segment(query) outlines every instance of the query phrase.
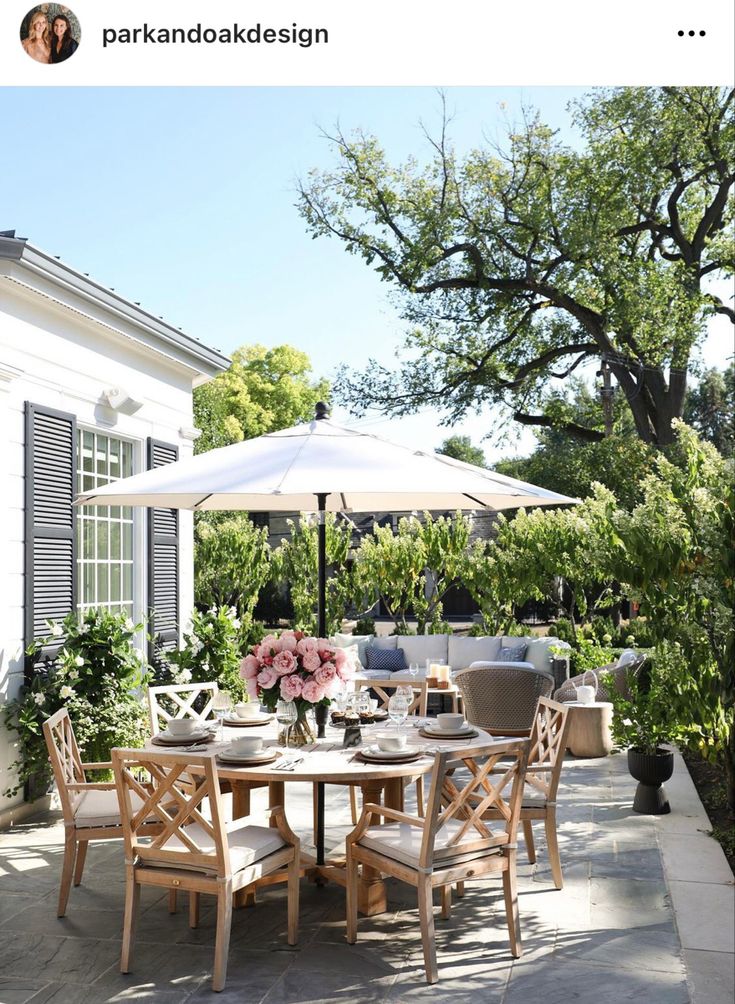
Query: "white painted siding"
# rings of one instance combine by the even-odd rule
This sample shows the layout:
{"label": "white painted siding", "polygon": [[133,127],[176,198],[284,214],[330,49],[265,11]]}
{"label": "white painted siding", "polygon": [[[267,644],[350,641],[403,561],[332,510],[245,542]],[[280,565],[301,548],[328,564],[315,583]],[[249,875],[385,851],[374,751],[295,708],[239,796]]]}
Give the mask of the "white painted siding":
{"label": "white painted siding", "polygon": [[[180,458],[193,453],[193,442],[179,431],[192,427],[192,381],[201,377],[194,368],[110,329],[116,319],[91,318],[65,305],[0,275],[0,456],[2,475],[0,498],[0,548],[2,571],[0,594],[0,705],[17,694],[23,675],[24,468],[24,402],[29,401],[76,415],[78,425],[133,440],[137,444],[136,471],[143,468],[147,436],[178,445]],[[193,604],[193,514],[180,514],[180,609],[184,622]],[[100,404],[102,392],[119,385],[144,405],[131,417],[114,412]],[[135,591],[137,614],[145,608],[146,565],[145,532],[137,532]],[[14,757],[10,738],[0,724],[0,793],[12,781],[8,768]],[[0,814],[14,804],[0,796]],[[141,526],[146,513],[138,510],[135,516]]]}

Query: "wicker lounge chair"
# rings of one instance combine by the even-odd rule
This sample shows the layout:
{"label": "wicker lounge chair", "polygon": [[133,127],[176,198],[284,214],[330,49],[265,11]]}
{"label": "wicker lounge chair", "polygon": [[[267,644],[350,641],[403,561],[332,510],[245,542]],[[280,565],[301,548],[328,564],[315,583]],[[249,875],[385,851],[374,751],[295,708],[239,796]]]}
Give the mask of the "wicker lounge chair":
{"label": "wicker lounge chair", "polygon": [[554,677],[549,673],[532,668],[490,663],[478,662],[455,674],[454,678],[461,692],[466,716],[469,722],[495,735],[518,736],[528,736],[532,730],[538,697],[550,697],[554,684]]}

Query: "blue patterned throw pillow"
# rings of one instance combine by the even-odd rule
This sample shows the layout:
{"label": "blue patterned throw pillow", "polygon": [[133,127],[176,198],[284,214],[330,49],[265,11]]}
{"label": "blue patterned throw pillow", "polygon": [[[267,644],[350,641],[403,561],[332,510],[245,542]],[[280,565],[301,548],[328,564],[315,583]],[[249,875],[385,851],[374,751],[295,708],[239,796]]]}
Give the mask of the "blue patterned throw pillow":
{"label": "blue patterned throw pillow", "polygon": [[375,646],[366,646],[367,668],[370,670],[379,670],[393,672],[403,671],[407,668],[404,652],[403,648],[389,649],[382,649]]}
{"label": "blue patterned throw pillow", "polygon": [[502,646],[497,657],[497,661],[514,662],[523,662],[528,645],[526,643],[513,646]]}

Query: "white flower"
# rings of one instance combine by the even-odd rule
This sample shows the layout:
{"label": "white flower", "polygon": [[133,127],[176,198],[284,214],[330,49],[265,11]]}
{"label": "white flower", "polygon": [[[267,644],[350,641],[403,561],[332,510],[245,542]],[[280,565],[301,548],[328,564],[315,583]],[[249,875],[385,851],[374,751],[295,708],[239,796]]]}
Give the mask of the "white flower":
{"label": "white flower", "polygon": [[602,639],[603,643],[608,644],[612,641],[612,636],[608,633],[607,633],[602,636]]}
{"label": "white flower", "polygon": [[83,622],[78,626],[78,634],[86,634],[89,630],[89,625]]}
{"label": "white flower", "polygon": [[202,671],[207,673],[211,670],[207,661],[206,661],[202,663]]}
{"label": "white flower", "polygon": [[235,629],[239,629],[241,625],[241,623],[239,619],[235,617],[233,618],[232,619],[232,624]]}
{"label": "white flower", "polygon": [[60,697],[63,699],[67,699],[74,694],[73,688],[67,685],[63,685],[60,691]]}
{"label": "white flower", "polygon": [[64,631],[62,626],[56,623],[46,621],[50,628],[51,635],[55,637],[59,637],[63,635]]}
{"label": "white flower", "polygon": [[85,659],[81,656],[76,656],[74,660],[74,664],[78,667],[82,667],[85,663]]}
{"label": "white flower", "polygon": [[34,696],[34,700],[37,706],[42,706],[45,702],[45,695],[41,693],[36,693]]}
{"label": "white flower", "polygon": [[198,639],[192,644],[191,648],[192,654],[195,656],[199,654],[204,648],[204,644]]}
{"label": "white flower", "polygon": [[74,669],[70,670],[70,671],[68,675],[70,680],[76,680],[79,678],[79,674],[78,670]]}
{"label": "white flower", "polygon": [[178,682],[183,684],[191,681],[192,677],[191,670],[187,668],[183,668],[178,675]]}
{"label": "white flower", "polygon": [[135,624],[131,617],[127,617],[124,623],[124,626],[127,631],[133,631],[135,628]]}

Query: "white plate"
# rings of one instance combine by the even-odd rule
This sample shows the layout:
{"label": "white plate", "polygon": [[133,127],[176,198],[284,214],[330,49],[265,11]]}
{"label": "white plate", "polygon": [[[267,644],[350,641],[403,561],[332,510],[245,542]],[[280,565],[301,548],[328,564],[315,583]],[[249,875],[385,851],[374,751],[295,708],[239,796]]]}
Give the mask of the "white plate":
{"label": "white plate", "polygon": [[232,727],[245,727],[262,725],[272,721],[274,715],[268,714],[261,714],[248,718],[243,718],[235,716],[224,718],[224,725]]}
{"label": "white plate", "polygon": [[362,752],[377,759],[382,759],[389,760],[407,757],[420,752],[413,748],[407,746],[400,750],[395,750],[387,751],[381,750],[376,746],[371,746],[365,748]]}
{"label": "white plate", "polygon": [[429,735],[433,738],[472,738],[480,735],[475,728],[469,727],[459,730],[442,729],[437,727],[425,726],[420,730],[425,734]]}
{"label": "white plate", "polygon": [[210,738],[212,732],[207,728],[200,728],[185,735],[177,735],[170,733],[167,729],[160,732],[155,738],[165,743],[185,745],[192,744]]}
{"label": "white plate", "polygon": [[256,753],[237,753],[228,748],[218,753],[217,757],[224,761],[236,763],[241,763],[245,762],[254,764],[260,762],[266,762],[275,759],[282,754],[278,750],[268,747]]}
{"label": "white plate", "polygon": [[387,764],[392,763],[409,763],[419,759],[424,755],[422,751],[418,751],[414,749],[406,749],[400,752],[400,755],[392,753],[386,754],[383,750],[374,754],[367,749],[359,751],[366,762],[370,762]]}

